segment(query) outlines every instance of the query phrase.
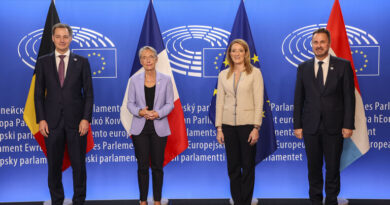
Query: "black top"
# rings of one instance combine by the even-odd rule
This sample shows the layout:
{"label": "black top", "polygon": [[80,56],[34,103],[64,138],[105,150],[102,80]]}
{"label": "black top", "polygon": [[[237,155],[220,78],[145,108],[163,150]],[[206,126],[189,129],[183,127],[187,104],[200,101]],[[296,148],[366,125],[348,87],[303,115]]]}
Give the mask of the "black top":
{"label": "black top", "polygon": [[[155,87],[157,86],[150,87],[144,86],[145,95],[146,105],[148,106],[148,110],[153,110],[154,101],[155,95]],[[151,131],[153,130],[154,132],[154,124],[152,120],[146,120],[145,127],[144,125],[144,130]]]}
{"label": "black top", "polygon": [[144,89],[145,87],[145,95],[146,105],[148,106],[148,110],[153,110],[154,101],[155,93],[155,87],[157,86],[149,87],[145,86]]}

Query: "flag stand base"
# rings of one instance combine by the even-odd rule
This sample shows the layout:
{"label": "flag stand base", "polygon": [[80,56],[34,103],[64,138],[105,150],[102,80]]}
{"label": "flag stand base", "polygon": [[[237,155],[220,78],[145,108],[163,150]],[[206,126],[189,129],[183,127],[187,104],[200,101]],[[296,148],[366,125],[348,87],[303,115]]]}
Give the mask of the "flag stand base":
{"label": "flag stand base", "polygon": [[[349,201],[347,199],[343,198],[337,198],[338,202],[338,205],[348,205],[349,203]],[[323,204],[325,204],[325,198],[323,201]]]}
{"label": "flag stand base", "polygon": [[[72,205],[72,200],[70,199],[64,199],[63,205]],[[51,200],[47,200],[49,201],[46,201],[42,204],[45,205],[51,205]]]}
{"label": "flag stand base", "polygon": [[[252,198],[252,200],[251,205],[258,205],[258,199],[256,198]],[[232,205],[234,205],[233,199],[231,197],[229,200],[229,204]]]}
{"label": "flag stand base", "polygon": [[[168,205],[168,201],[170,200],[163,198],[161,200],[161,205]],[[154,200],[153,198],[148,198],[147,200],[148,204],[153,204]]]}
{"label": "flag stand base", "polygon": [[338,205],[348,205],[349,203],[349,201],[347,199],[343,198],[338,198]]}

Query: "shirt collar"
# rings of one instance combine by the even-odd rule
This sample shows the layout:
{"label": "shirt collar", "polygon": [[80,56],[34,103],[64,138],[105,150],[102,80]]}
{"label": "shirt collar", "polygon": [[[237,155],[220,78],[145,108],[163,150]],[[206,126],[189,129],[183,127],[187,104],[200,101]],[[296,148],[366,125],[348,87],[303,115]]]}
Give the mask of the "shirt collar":
{"label": "shirt collar", "polygon": [[70,54],[70,49],[67,50],[69,51],[65,52],[67,53],[61,54],[56,50],[55,51],[55,56],[58,57],[60,55],[65,55],[67,58]]}
{"label": "shirt collar", "polygon": [[[322,60],[321,61],[327,64],[329,64],[330,58],[330,54],[328,54],[326,58]],[[318,60],[315,56],[315,64],[319,64],[317,63],[321,60]]]}

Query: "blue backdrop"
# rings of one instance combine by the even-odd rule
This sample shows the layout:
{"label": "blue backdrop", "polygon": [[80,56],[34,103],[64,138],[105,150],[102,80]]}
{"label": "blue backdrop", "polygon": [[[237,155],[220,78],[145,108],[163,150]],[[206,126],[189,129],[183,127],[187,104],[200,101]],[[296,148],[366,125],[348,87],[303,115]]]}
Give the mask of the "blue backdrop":
{"label": "blue backdrop", "polygon": [[[224,148],[216,144],[215,131],[208,118],[208,109],[219,68],[233,22],[240,0],[154,0],[154,6],[169,55],[186,120],[189,146],[185,152],[165,167],[163,197],[168,198],[230,198]],[[56,5],[60,20],[71,25],[76,32],[71,47],[73,51],[89,58],[92,66],[95,103],[92,125],[96,146],[87,156],[87,200],[112,199],[138,199],[138,189],[133,147],[119,121],[119,108],[122,102],[146,10],[149,0],[113,0],[109,1],[93,0],[57,0]],[[288,1],[282,0],[265,1],[247,0],[245,3],[274,117],[278,149],[271,157],[257,166],[254,196],[260,198],[308,198],[307,171],[303,143],[292,135],[292,108],[297,63],[306,58],[299,53],[304,49],[310,50],[310,29],[326,26],[333,4],[332,0],[321,1],[303,0]],[[44,156],[23,121],[22,113],[29,88],[42,31],[50,2],[49,0],[2,0],[0,4],[0,54],[0,158],[0,202],[21,201],[41,201],[49,198],[47,183],[47,166]],[[367,117],[372,150],[342,172],[340,196],[348,198],[390,199],[390,161],[390,95],[388,91],[390,76],[388,69],[390,50],[388,34],[390,1],[382,0],[342,0],[340,3],[350,41]],[[64,172],[63,180],[67,198],[72,198],[71,168]],[[300,42],[290,36],[299,28]],[[191,51],[195,57],[188,61]]]}

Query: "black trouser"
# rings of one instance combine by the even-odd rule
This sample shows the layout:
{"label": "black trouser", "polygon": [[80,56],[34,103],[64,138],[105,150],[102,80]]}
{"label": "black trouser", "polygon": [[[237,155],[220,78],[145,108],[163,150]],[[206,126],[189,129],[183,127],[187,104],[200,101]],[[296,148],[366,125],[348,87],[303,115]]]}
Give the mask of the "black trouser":
{"label": "black trouser", "polygon": [[228,172],[230,180],[230,188],[232,197],[235,205],[250,205],[252,200],[254,186],[255,172],[255,162],[256,146],[251,146],[248,142],[249,134],[253,129],[253,125],[232,126],[226,125],[222,125],[222,128],[224,136],[227,159]]}
{"label": "black trouser", "polygon": [[132,137],[136,156],[138,165],[138,179],[140,195],[140,201],[146,201],[148,193],[149,185],[149,164],[151,164],[152,173],[152,177],[153,191],[154,201],[161,201],[161,196],[163,181],[163,171],[164,153],[167,140],[167,137],[159,137],[154,131],[148,131],[144,129],[139,135],[133,135]]}
{"label": "black trouser", "polygon": [[86,153],[87,135],[81,137],[77,129],[64,126],[64,119],[61,118],[58,127],[49,131],[48,138],[45,138],[45,142],[47,150],[48,172],[48,183],[51,197],[52,205],[62,205],[64,198],[64,191],[62,181],[62,168],[65,146],[67,147],[72,168],[74,193],[72,201],[73,201],[73,205],[80,205],[84,204],[86,196],[86,172],[85,161]]}
{"label": "black trouser", "polygon": [[308,167],[309,191],[310,199],[313,205],[322,205],[323,195],[323,175],[322,173],[323,163],[324,158],[325,160],[326,175],[325,180],[325,192],[326,194],[325,205],[338,205],[337,198],[340,191],[340,161],[343,145],[343,139],[342,134],[330,135],[322,127],[314,134],[304,134],[304,140],[306,153],[307,157]]}

